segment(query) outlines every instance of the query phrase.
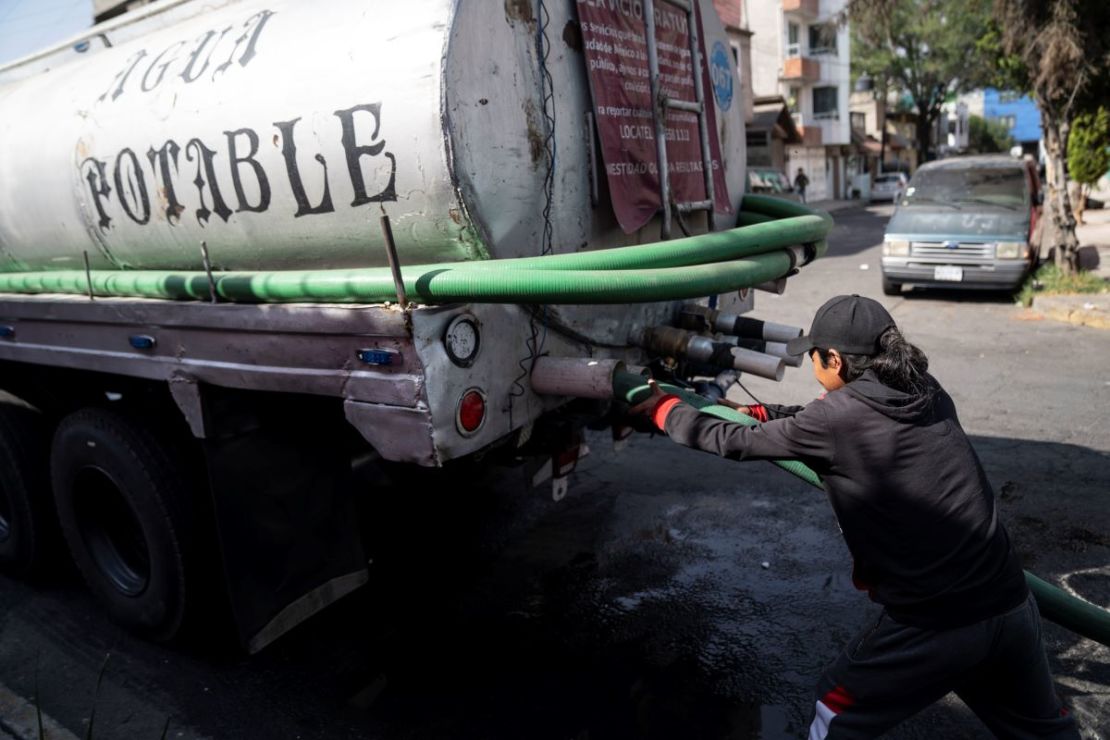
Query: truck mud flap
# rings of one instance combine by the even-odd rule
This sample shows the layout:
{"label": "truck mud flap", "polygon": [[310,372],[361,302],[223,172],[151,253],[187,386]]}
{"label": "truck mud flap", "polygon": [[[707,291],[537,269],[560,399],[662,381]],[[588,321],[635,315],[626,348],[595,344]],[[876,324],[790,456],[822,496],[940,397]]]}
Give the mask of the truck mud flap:
{"label": "truck mud flap", "polygon": [[301,402],[286,395],[279,400],[270,395],[260,404],[245,404],[240,393],[225,403],[208,398],[213,428],[204,443],[228,597],[239,641],[252,654],[328,605],[368,582],[367,564],[358,531],[354,500],[357,485],[351,471],[348,440],[342,436],[347,428],[340,409],[337,419],[317,403]]}

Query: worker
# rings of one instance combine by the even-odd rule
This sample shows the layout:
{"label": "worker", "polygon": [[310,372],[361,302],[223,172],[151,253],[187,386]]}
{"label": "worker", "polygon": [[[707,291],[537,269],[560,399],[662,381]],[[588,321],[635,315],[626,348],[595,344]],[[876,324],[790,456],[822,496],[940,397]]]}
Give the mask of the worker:
{"label": "worker", "polygon": [[734,406],[762,423],[750,427],[702,413],[652,384],[652,397],[630,409],[635,416],[646,415],[675,442],[736,460],[797,459],[812,467],[821,477],[854,563],[852,582],[883,608],[820,676],[809,739],[876,737],[953,690],[998,737],[1079,739],[1075,722],[1056,696],[1042,642],[1039,613],[1024,580],[1022,567],[996,510],[991,485],[959,421],[952,398],[929,373],[926,354],[906,340],[885,308],[873,299],[844,295],[830,299],[816,312],[809,333],[787,343],[790,355],[808,354],[825,395],[807,406]]}

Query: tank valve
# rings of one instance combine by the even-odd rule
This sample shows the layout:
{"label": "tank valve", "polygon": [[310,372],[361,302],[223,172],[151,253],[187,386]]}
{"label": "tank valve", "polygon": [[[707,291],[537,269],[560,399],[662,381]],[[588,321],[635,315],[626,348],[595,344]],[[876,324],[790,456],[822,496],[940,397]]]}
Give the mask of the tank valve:
{"label": "tank valve", "polygon": [[711,365],[718,370],[730,368],[778,381],[783,379],[785,365],[783,359],[725,342],[716,341],[712,338],[674,327],[658,326],[648,329],[639,336],[641,346],[659,354],[684,357],[698,363]]}

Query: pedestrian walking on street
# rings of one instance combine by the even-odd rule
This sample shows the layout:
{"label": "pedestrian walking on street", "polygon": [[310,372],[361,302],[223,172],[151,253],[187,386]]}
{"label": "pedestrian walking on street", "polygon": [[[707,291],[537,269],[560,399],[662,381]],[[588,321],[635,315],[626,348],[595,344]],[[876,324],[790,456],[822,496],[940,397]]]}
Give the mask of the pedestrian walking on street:
{"label": "pedestrian walking on street", "polygon": [[800,459],[820,475],[854,562],[852,582],[884,608],[820,676],[809,738],[875,738],[953,690],[997,736],[1005,738],[1080,738],[1075,723],[1056,695],[1041,638],[1041,618],[1004,525],[999,520],[990,483],[959,421],[952,398],[929,373],[925,353],[905,340],[889,313],[875,300],[854,296],[835,296],[817,311],[809,333],[788,343],[788,352],[810,356],[816,379],[827,393],[807,406],[752,405],[738,408],[762,423],[751,427],[705,414],[654,386],[652,396],[631,410],[647,416],[677,443],[737,460]]}
{"label": "pedestrian walking on street", "polygon": [[806,189],[809,183],[809,179],[805,174],[803,168],[799,167],[793,182],[795,188],[798,192],[803,203],[806,203]]}

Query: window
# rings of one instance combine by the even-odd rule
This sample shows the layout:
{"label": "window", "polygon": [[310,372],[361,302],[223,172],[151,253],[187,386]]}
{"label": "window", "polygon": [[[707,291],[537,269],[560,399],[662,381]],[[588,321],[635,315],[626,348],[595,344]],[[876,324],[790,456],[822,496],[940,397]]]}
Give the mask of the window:
{"label": "window", "polygon": [[790,21],[787,25],[788,36],[787,41],[787,57],[795,57],[800,56],[800,26],[796,23]]}
{"label": "window", "polygon": [[749,148],[754,148],[767,147],[769,144],[769,133],[766,131],[755,131],[749,130],[746,134],[746,143]]}
{"label": "window", "polygon": [[1006,129],[1011,130],[1016,126],[1016,115],[1004,115],[1002,116],[993,116],[988,119],[998,123],[1005,127]]}
{"label": "window", "polygon": [[1011,91],[1003,91],[999,93],[999,103],[1012,103],[1017,101],[1020,97],[1018,93]]}
{"label": "window", "polygon": [[976,203],[1006,207],[1026,205],[1026,177],[1021,163],[1013,165],[989,167],[964,168],[950,167],[919,170],[913,179],[914,188],[908,196],[910,205],[916,205],[915,199],[920,198],[924,201],[936,201],[948,203]]}
{"label": "window", "polygon": [[866,131],[866,114],[861,112],[850,112],[850,119],[852,130],[862,134]]}
{"label": "window", "polygon": [[839,119],[838,102],[839,87],[829,87],[817,87],[813,88],[813,106],[814,118],[819,119]]}
{"label": "window", "polygon": [[809,27],[809,54],[814,55],[837,54],[837,29],[835,25],[829,24],[816,24]]}
{"label": "window", "polygon": [[791,113],[796,113],[799,111],[801,92],[801,88],[797,86],[791,86],[789,89],[787,104]]}

